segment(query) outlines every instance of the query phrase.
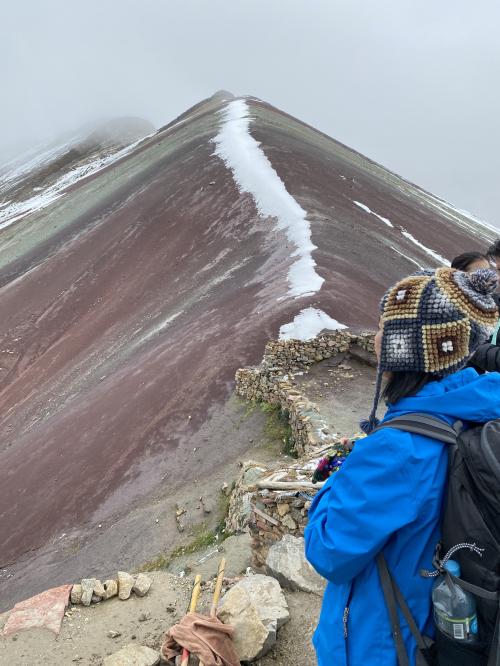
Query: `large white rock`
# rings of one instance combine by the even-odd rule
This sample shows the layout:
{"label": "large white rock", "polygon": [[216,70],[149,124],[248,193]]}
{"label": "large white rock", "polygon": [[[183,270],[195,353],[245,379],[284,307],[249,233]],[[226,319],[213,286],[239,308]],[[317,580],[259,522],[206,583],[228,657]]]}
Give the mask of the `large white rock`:
{"label": "large white rock", "polygon": [[93,591],[96,580],[95,578],[91,578],[87,579],[82,579],[81,584],[82,595],[81,596],[81,603],[85,606],[89,606],[92,600]]}
{"label": "large white rock", "polygon": [[104,594],[103,598],[106,599],[112,598],[118,594],[118,584],[117,580],[113,579],[108,579],[103,583],[104,590]]}
{"label": "large white rock", "polygon": [[252,662],[266,654],[276,642],[276,632],[289,618],[288,605],[278,582],[273,578],[259,574],[244,578],[229,590],[224,596],[219,605],[218,617],[224,622],[230,624],[234,627],[233,643],[240,661]]}
{"label": "large white rock", "polygon": [[131,644],[127,645],[117,652],[105,658],[103,662],[104,666],[155,666],[160,663],[160,654],[151,648],[144,646]]}
{"label": "large white rock", "polygon": [[74,584],[72,588],[70,596],[70,600],[72,604],[80,604],[82,600],[82,588],[81,584]]}
{"label": "large white rock", "polygon": [[313,568],[306,559],[304,550],[305,546],[304,539],[287,534],[282,539],[271,546],[266,561],[268,572],[273,576],[285,587],[292,590],[301,590],[323,596],[326,582]]}
{"label": "large white rock", "polygon": [[101,598],[102,599],[105,595],[105,591],[104,587],[102,583],[99,579],[96,579],[95,581],[93,593],[96,596]]}
{"label": "large white rock", "polygon": [[132,589],[134,584],[134,580],[133,576],[126,572],[118,571],[118,596],[120,600],[126,600],[130,597]]}
{"label": "large white rock", "polygon": [[133,587],[133,592],[139,596],[142,597],[146,595],[151,587],[152,581],[150,577],[143,573],[139,573],[135,580]]}
{"label": "large white rock", "polygon": [[243,578],[237,585],[244,589],[249,597],[251,602],[256,608],[260,618],[264,624],[276,620],[277,624],[277,629],[281,628],[290,618],[287,602],[279,583],[274,578],[260,574],[255,574]]}

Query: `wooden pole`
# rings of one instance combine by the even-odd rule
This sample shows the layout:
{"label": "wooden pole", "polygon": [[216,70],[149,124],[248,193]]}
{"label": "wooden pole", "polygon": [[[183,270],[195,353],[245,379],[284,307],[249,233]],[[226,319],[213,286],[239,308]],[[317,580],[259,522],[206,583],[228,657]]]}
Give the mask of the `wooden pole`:
{"label": "wooden pole", "polygon": [[222,558],[219,565],[217,578],[210,612],[210,617],[215,617],[217,612],[217,608],[221,592],[225,570],[225,566],[226,562],[225,558]]}
{"label": "wooden pole", "polygon": [[[189,608],[189,612],[191,613],[195,612],[198,600],[200,594],[201,582],[201,576],[199,573],[195,578],[194,586],[192,592]],[[181,662],[181,666],[188,666],[189,659],[190,653],[186,648],[183,648]]]}
{"label": "wooden pole", "polygon": [[320,482],[313,484],[312,482],[304,481],[295,482],[289,481],[257,481],[255,485],[259,488],[275,490],[315,490],[322,488],[325,482]]}
{"label": "wooden pole", "polygon": [[[218,573],[215,587],[213,597],[212,603],[210,611],[210,617],[216,617],[217,609],[222,587],[225,569],[226,559],[222,558],[219,564]],[[204,663],[200,661],[199,666],[204,666]]]}

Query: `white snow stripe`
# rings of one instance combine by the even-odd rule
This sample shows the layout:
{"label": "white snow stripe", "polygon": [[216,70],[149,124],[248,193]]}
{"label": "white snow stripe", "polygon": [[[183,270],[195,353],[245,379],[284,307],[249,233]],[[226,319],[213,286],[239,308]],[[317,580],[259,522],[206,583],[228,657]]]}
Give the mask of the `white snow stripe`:
{"label": "white snow stripe", "polygon": [[433,250],[427,247],[419,241],[406,230],[402,229],[400,233],[417,246],[422,249],[430,256],[434,258],[437,262],[447,266],[451,265],[450,261],[446,259],[442,256]]}
{"label": "white snow stripe", "polygon": [[253,197],[259,214],[265,217],[276,217],[278,228],[284,230],[288,239],[297,247],[291,256],[298,257],[288,271],[289,294],[295,297],[299,297],[312,294],[320,290],[324,280],[315,270],[316,264],[311,254],[316,247],[311,240],[311,231],[306,212],[290,194],[260,147],[259,143],[251,135],[249,131],[250,122],[248,104],[243,100],[233,100],[223,110],[224,123],[214,141],[216,147],[214,154],[221,158],[231,171],[240,192],[249,192]]}
{"label": "white snow stripe", "polygon": [[391,221],[387,218],[380,215],[371,210],[368,206],[362,203],[357,201],[353,201],[354,204],[369,214],[372,214],[388,226],[393,228],[394,226]]}
{"label": "white snow stripe", "polygon": [[414,264],[420,269],[424,269],[426,268],[414,259],[406,255],[395,247],[394,246],[390,246],[392,250],[409,261],[410,262]]}

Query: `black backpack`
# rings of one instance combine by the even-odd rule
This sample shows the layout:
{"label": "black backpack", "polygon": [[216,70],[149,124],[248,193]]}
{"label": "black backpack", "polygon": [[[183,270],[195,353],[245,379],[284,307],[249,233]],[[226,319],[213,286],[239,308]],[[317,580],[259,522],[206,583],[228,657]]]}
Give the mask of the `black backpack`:
{"label": "black backpack", "polygon": [[[468,644],[450,639],[436,629],[436,642],[431,648],[429,638],[421,636],[402,595],[388,570],[383,555],[379,554],[377,562],[396,644],[399,666],[407,666],[409,662],[401,635],[397,608],[401,610],[417,643],[417,664],[437,664],[441,666],[500,666],[500,419],[463,430],[460,421],[452,427],[439,419],[424,414],[408,414],[379,425],[376,430],[388,427],[426,436],[446,443],[449,447],[448,485],[442,524],[442,542],[437,546],[434,562],[436,572],[420,572],[425,576],[444,575],[451,586],[455,582],[473,594],[476,600],[479,632],[477,644]],[[454,577],[443,566],[451,557],[461,565],[461,579]]]}

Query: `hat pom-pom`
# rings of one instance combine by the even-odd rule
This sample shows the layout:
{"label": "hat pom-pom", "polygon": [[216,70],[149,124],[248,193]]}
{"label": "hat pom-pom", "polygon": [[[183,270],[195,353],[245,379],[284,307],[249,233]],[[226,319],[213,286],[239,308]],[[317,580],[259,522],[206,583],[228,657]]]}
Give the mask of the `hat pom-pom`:
{"label": "hat pom-pom", "polygon": [[479,269],[468,274],[469,281],[472,288],[479,293],[486,295],[493,293],[497,289],[498,283],[498,276],[496,271],[492,269]]}
{"label": "hat pom-pom", "polygon": [[368,419],[362,419],[359,424],[362,431],[368,436],[374,429],[374,428],[378,426],[380,422],[378,418],[372,417]]}

